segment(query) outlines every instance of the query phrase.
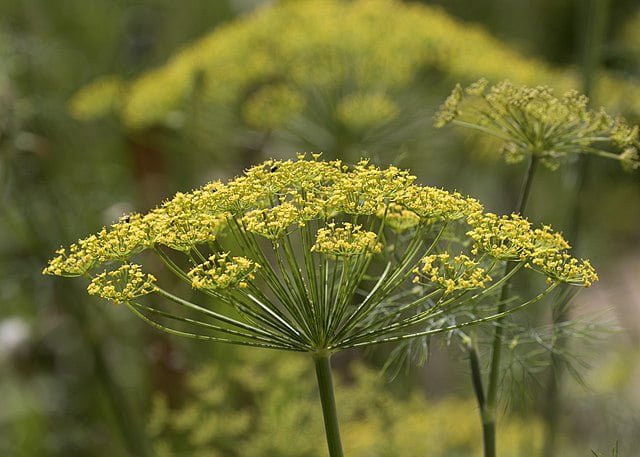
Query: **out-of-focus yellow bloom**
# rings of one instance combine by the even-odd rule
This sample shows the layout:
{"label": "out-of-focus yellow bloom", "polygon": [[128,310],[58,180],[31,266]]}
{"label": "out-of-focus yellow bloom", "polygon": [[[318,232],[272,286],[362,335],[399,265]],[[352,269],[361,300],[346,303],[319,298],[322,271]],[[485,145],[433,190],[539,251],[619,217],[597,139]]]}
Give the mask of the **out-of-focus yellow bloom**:
{"label": "out-of-focus yellow bloom", "polygon": [[70,102],[69,107],[72,116],[79,120],[89,120],[93,118],[98,117],[110,112],[118,112],[120,108],[119,105],[125,97],[124,93],[126,86],[125,82],[118,76],[114,75],[110,75],[98,79],[89,84],[76,93]]}
{"label": "out-of-focus yellow bloom", "polygon": [[[233,351],[233,361],[223,368],[216,365],[204,366],[188,374],[184,404],[173,409],[162,394],[155,395],[148,424],[155,456],[172,457],[178,454],[182,457],[263,457],[267,455],[293,457],[322,455],[323,425],[321,416],[317,414],[313,378],[308,375],[308,360],[294,354],[276,354],[266,351]],[[401,395],[389,388],[384,377],[371,368],[355,363],[350,365],[348,382],[337,376],[336,402],[340,405],[341,428],[346,454],[352,457],[421,457],[481,456],[481,431],[475,416],[477,409],[473,399],[450,397],[427,399],[418,389],[404,390]],[[500,427],[501,451],[510,457],[527,457],[540,452],[542,441],[542,424],[535,418],[523,418],[509,414]],[[306,433],[299,433],[302,425]]]}
{"label": "out-of-focus yellow bloom", "polygon": [[[479,26],[459,22],[438,8],[390,0],[322,1],[301,0],[293,2],[282,2],[261,8],[251,15],[221,26],[176,54],[163,65],[126,84],[112,78],[100,81],[81,90],[71,102],[75,115],[85,120],[115,109],[127,128],[137,129],[168,122],[172,115],[193,101],[233,106],[251,127],[268,130],[283,127],[289,119],[305,108],[318,111],[334,110],[332,115],[351,128],[360,129],[395,118],[400,108],[395,96],[420,81],[426,70],[434,70],[454,80],[471,81],[483,76],[493,81],[507,78],[519,84],[551,84],[563,91],[579,86],[578,79],[569,72],[557,70],[537,59],[524,57],[503,44]],[[603,101],[616,105],[640,105],[640,90],[632,85],[607,76],[602,83]]]}

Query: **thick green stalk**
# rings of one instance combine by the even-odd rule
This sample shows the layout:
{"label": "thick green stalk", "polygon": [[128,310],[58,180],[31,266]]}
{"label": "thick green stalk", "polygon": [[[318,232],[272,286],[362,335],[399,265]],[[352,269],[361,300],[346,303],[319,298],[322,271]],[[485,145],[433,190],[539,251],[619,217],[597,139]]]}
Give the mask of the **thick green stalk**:
{"label": "thick green stalk", "polygon": [[319,392],[323,411],[326,436],[330,457],[343,457],[343,452],[340,435],[333,385],[330,362],[330,354],[327,352],[318,352],[313,355],[315,366]]}
{"label": "thick green stalk", "polygon": [[[483,431],[484,457],[496,457],[496,418],[497,400],[503,333],[502,319],[497,319],[492,345],[492,353],[486,397],[483,388],[479,357],[475,347],[470,345],[468,352],[474,389],[481,416]],[[538,159],[536,155],[530,154],[526,175],[521,188],[516,211],[521,214],[525,211],[537,165]],[[505,312],[510,290],[509,281],[505,281],[501,289],[497,314]],[[503,277],[508,275],[517,263],[506,263]]]}

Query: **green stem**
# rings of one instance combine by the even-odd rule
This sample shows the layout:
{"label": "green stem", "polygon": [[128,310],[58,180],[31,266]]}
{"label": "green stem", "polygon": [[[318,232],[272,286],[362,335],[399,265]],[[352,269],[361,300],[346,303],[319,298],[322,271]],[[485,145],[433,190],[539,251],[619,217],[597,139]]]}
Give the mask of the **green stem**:
{"label": "green stem", "polygon": [[[497,397],[501,359],[502,342],[504,329],[502,325],[502,319],[497,319],[492,345],[492,351],[486,398],[485,403],[479,403],[483,426],[484,457],[496,457],[496,415]],[[537,167],[538,159],[536,155],[530,154],[526,175],[523,181],[517,205],[517,212],[523,214],[526,208],[530,193],[535,172]],[[505,312],[510,292],[510,281],[506,281],[502,284],[497,312],[499,314]],[[469,354],[472,367],[476,362],[479,370],[479,362],[477,352],[471,350]],[[503,276],[507,276],[514,267],[514,264],[506,263]]]}
{"label": "green stem", "polygon": [[496,456],[496,428],[495,413],[491,414],[486,414],[488,413],[484,412],[482,414],[483,447],[484,455],[487,456]]}
{"label": "green stem", "polygon": [[517,206],[516,212],[522,215],[525,212],[528,201],[533,181],[539,158],[535,155],[531,154],[529,158],[528,165],[525,178],[524,178]]}
{"label": "green stem", "polygon": [[469,359],[472,379],[472,383],[474,392],[481,416],[483,424],[485,423],[483,415],[485,408],[485,400],[480,363],[480,359],[478,353],[475,341],[470,337],[467,342],[467,350],[469,355]]}
{"label": "green stem", "polygon": [[343,453],[340,434],[333,385],[330,362],[330,354],[326,352],[318,352],[313,355],[319,391],[323,412],[326,436],[330,457],[343,457]]}

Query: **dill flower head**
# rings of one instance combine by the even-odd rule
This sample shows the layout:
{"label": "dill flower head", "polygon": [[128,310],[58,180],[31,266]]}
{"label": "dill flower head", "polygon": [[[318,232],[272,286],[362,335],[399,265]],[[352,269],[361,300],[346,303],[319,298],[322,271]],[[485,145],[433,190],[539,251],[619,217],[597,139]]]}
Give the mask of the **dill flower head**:
{"label": "dill flower head", "polygon": [[[563,237],[547,226],[536,228],[519,215],[499,216],[484,211],[479,201],[445,190],[416,184],[416,177],[396,167],[380,168],[364,160],[352,167],[339,161],[322,162],[316,153],[310,159],[270,160],[225,183],[212,182],[190,192],[180,193],[149,213],[125,216],[111,226],[58,251],[43,273],[64,276],[85,276],[91,280],[87,292],[117,303],[124,303],[134,314],[156,327],[173,334],[208,340],[297,351],[335,351],[350,347],[409,338],[448,330],[492,319],[490,315],[473,316],[472,310],[489,309],[475,306],[488,298],[499,283],[492,280],[492,271],[505,261],[520,267],[511,270],[543,275],[548,281],[548,288],[512,309],[538,300],[560,283],[588,286],[597,278],[590,263],[573,258]],[[199,298],[193,302],[175,295],[141,267],[155,255],[169,272],[195,289]],[[206,303],[212,300],[222,305],[214,311]],[[417,298],[413,292],[417,286],[421,292]]]}
{"label": "dill flower head", "polygon": [[95,256],[92,252],[90,244],[95,239],[95,235],[91,240],[80,240],[76,243],[72,244],[67,248],[61,248],[56,251],[56,257],[50,260],[47,266],[43,270],[43,274],[71,277],[84,275],[90,271],[96,262]]}
{"label": "dill flower head", "polygon": [[260,266],[257,263],[243,257],[237,256],[229,258],[229,252],[224,253],[217,253],[210,256],[208,260],[198,265],[189,271],[188,276],[191,280],[192,286],[196,289],[206,290],[207,289],[214,290],[232,288],[236,287],[241,288],[247,287],[247,281],[255,279],[254,271]]}
{"label": "dill flower head", "polygon": [[280,238],[293,223],[302,223],[298,209],[295,205],[285,202],[272,208],[264,208],[252,210],[248,212],[243,216],[242,221],[244,223],[246,230],[272,240],[276,240]]}
{"label": "dill flower head", "polygon": [[379,94],[356,93],[343,98],[339,103],[336,109],[337,118],[346,125],[354,129],[364,129],[380,123],[394,119],[398,114],[399,109],[395,102],[386,96]]}
{"label": "dill flower head", "polygon": [[[435,115],[435,126],[440,127],[452,123],[494,136],[502,142],[502,153],[507,163],[518,163],[531,154],[536,157],[549,168],[554,169],[577,154],[591,154],[619,160],[626,169],[638,167],[637,149],[639,145],[638,126],[631,127],[623,118],[613,118],[602,109],[595,111],[588,108],[588,98],[575,91],[569,91],[561,96],[556,96],[552,88],[545,86],[532,87],[516,85],[506,80],[488,88],[488,80],[481,79],[464,89],[458,84]],[[611,148],[625,151],[619,154],[610,153]]]}
{"label": "dill flower head", "polygon": [[115,270],[111,271],[106,271],[95,276],[87,287],[87,292],[91,295],[96,295],[116,303],[124,303],[151,293],[154,291],[154,282],[157,280],[152,275],[143,273],[141,265],[126,263]]}
{"label": "dill flower head", "polygon": [[316,241],[311,250],[315,252],[346,257],[356,255],[361,255],[373,253],[381,253],[382,245],[377,242],[377,237],[375,233],[368,231],[363,231],[360,225],[355,226],[350,223],[345,223],[340,227],[336,227],[336,223],[328,223],[326,228],[319,229],[316,235]]}
{"label": "dill flower head", "polygon": [[449,294],[459,290],[475,289],[484,287],[486,282],[491,281],[491,277],[486,274],[484,269],[479,266],[478,262],[465,255],[459,255],[452,258],[448,252],[443,254],[427,255],[421,259],[421,267],[414,269],[415,276],[413,282],[418,283],[425,280],[443,288],[445,293]]}

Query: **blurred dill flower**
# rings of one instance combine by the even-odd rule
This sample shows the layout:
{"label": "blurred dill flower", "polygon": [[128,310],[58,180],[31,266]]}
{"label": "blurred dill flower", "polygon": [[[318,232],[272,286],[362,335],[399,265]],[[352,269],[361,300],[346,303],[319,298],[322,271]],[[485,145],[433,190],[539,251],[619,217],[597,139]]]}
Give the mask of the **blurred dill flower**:
{"label": "blurred dill flower", "polygon": [[305,104],[304,96],[299,92],[283,84],[266,86],[260,89],[250,96],[242,108],[242,114],[247,125],[260,130],[270,130],[278,128],[286,124],[288,120],[304,110]]}
{"label": "blurred dill flower", "polygon": [[[202,103],[232,105],[250,127],[260,129],[283,128],[290,118],[304,110],[318,117],[328,106],[330,112],[327,121],[337,119],[351,128],[360,129],[392,120],[400,114],[399,94],[419,82],[425,70],[434,70],[455,79],[470,81],[483,76],[493,79],[508,78],[525,84],[552,83],[568,88],[578,85],[570,73],[551,68],[540,60],[524,57],[503,44],[480,27],[459,22],[439,8],[390,0],[362,0],[347,2],[336,0],[302,0],[293,2],[279,2],[257,9],[255,13],[219,27],[174,55],[164,64],[125,84],[110,77],[81,89],[71,101],[72,111],[80,118],[97,117],[113,110],[120,115],[125,126],[132,129],[168,124],[172,114],[185,109],[195,91]],[[330,103],[319,103],[317,98],[328,98]],[[113,103],[110,96],[118,94],[118,103]],[[612,81],[612,86],[619,93],[618,83]]]}
{"label": "blurred dill flower", "polygon": [[[620,161],[626,169],[637,168],[638,126],[631,127],[623,118],[613,118],[602,109],[595,111],[588,109],[588,98],[572,90],[559,97],[555,96],[552,88],[545,86],[530,87],[515,85],[508,81],[503,81],[489,88],[487,79],[481,79],[464,89],[458,84],[435,115],[435,126],[440,127],[452,123],[491,135],[502,141],[502,153],[507,163],[516,163],[533,154],[550,169],[554,169],[577,154],[591,154]],[[611,147],[625,150],[620,155],[609,151]]]}
{"label": "blurred dill flower", "polygon": [[354,129],[364,129],[395,118],[398,114],[399,109],[395,102],[384,95],[378,94],[366,94],[356,93],[343,98],[339,103],[336,109],[336,115],[344,124]]}
{"label": "blurred dill flower", "polygon": [[[154,456],[163,457],[294,457],[322,455],[318,450],[322,444],[322,421],[316,412],[316,394],[313,379],[307,376],[308,368],[306,359],[293,354],[276,354],[265,351],[249,351],[235,350],[232,359],[223,367],[212,362],[187,373],[184,404],[172,408],[162,393],[154,395],[147,429],[154,447]],[[370,457],[478,455],[481,445],[477,438],[477,426],[474,415],[468,413],[476,408],[472,399],[441,398],[434,402],[426,398],[417,388],[400,393],[388,388],[386,380],[374,369],[355,362],[350,365],[347,379],[337,379],[337,401],[341,407],[346,456],[355,457]],[[501,449],[508,457],[525,457],[538,450],[543,425],[535,418],[521,419],[511,414],[500,429],[505,441]],[[306,431],[301,434],[301,423]]]}
{"label": "blurred dill flower", "polygon": [[85,86],[73,96],[69,104],[69,111],[74,118],[85,121],[102,115],[105,113],[116,112],[120,109],[118,105],[124,97],[125,83],[119,76],[113,75],[109,75],[98,79]]}

